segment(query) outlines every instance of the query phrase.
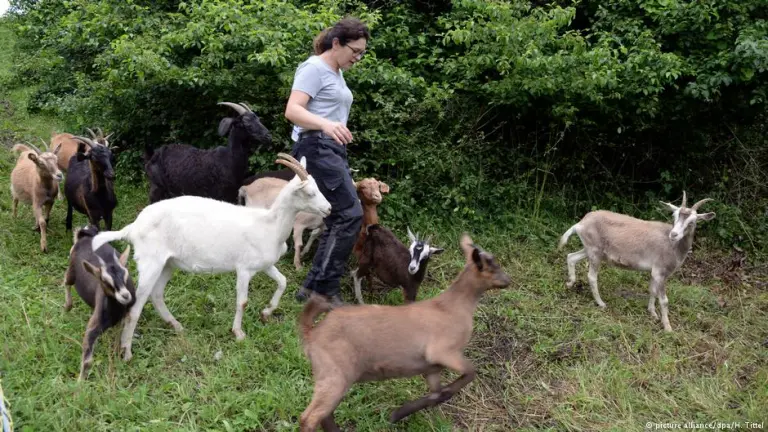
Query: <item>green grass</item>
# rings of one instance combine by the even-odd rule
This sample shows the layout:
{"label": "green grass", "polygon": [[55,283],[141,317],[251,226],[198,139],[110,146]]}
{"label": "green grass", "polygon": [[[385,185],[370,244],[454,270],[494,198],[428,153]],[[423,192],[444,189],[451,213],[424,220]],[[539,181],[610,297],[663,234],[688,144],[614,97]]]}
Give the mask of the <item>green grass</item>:
{"label": "green grass", "polygon": [[[477,243],[495,254],[514,282],[510,289],[489,293],[476,312],[475,332],[467,352],[479,370],[479,377],[443,407],[418,413],[395,427],[388,425],[389,414],[402,403],[426,393],[426,385],[418,378],[355,385],[336,411],[336,420],[347,430],[614,430],[642,430],[647,422],[764,421],[768,395],[768,292],[748,285],[733,285],[707,276],[702,284],[691,284],[692,274],[722,262],[722,254],[697,245],[693,256],[668,286],[673,334],[667,334],[646,313],[648,275],[607,268],[600,274],[601,293],[609,308],[603,311],[595,307],[588,289],[565,290],[565,252],[556,252],[554,245],[522,241],[493,226],[466,227],[461,221],[435,215],[411,222],[414,230],[434,233],[434,242],[447,251],[433,260],[419,298],[432,297],[448,286],[462,266],[457,240],[462,229],[469,230]],[[302,307],[292,298],[306,271],[293,271],[290,250],[278,265],[290,283],[273,320],[265,325],[259,322],[258,313],[274,292],[274,283],[262,274],[253,278],[243,327],[248,337],[238,344],[230,331],[235,305],[235,275],[175,274],[165,293],[169,308],[186,329],[178,335],[147,304],[139,321],[130,364],[122,362],[117,352],[119,329],[109,330],[98,342],[89,381],[77,384],[82,335],[91,311],[77,296],[71,312],[63,312],[64,295],[61,283],[72,238],[64,229],[65,201],[55,203],[49,227],[49,253],[41,254],[30,208],[22,205],[16,220],[10,214],[9,174],[16,160],[7,147],[16,140],[48,137],[57,119],[26,115],[24,101],[31,88],[0,92],[0,137],[0,343],[0,377],[17,430],[167,431],[172,430],[297,430],[297,419],[310,400],[313,380],[297,336],[296,317]],[[117,228],[124,226],[147,204],[146,186],[118,182]],[[365,294],[369,302],[400,304],[403,298],[399,291]],[[0,52],[0,76],[7,76],[10,58],[6,50]],[[564,225],[569,221],[548,221],[526,228],[533,231]],[[350,281],[344,277],[344,298],[353,301]],[[13,39],[5,26],[0,24],[0,42]],[[84,215],[75,214],[75,225],[85,224]],[[579,268],[579,279],[585,281],[585,269]],[[570,251],[579,241],[571,239]]]}

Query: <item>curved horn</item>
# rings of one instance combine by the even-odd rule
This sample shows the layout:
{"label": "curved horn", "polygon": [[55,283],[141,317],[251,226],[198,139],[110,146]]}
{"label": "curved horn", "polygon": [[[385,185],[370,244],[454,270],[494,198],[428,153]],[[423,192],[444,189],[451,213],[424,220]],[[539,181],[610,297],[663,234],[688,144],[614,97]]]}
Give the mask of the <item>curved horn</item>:
{"label": "curved horn", "polygon": [[34,145],[31,143],[27,141],[25,141],[25,145],[26,144],[34,150],[37,154],[41,154],[42,153],[39,148],[38,148]]}
{"label": "curved horn", "polygon": [[98,145],[91,140],[87,138],[79,136],[74,136],[73,139],[78,140],[86,144],[91,148],[93,148]]}
{"label": "curved horn", "polygon": [[93,139],[97,139],[97,135],[89,128],[86,128],[86,129],[90,134]]}
{"label": "curved horn", "polygon": [[299,177],[301,181],[305,181],[307,178],[305,173],[301,170],[301,166],[298,166],[286,160],[281,159],[277,159],[275,162],[286,166],[296,173]]}
{"label": "curved horn", "polygon": [[683,195],[682,202],[680,207],[686,207],[687,199],[686,193],[687,192],[683,191]]}
{"label": "curved horn", "polygon": [[253,112],[253,111],[249,105],[248,106],[245,102],[241,102],[238,104],[246,108],[249,112]]}
{"label": "curved horn", "polygon": [[297,165],[301,166],[301,163],[291,155],[289,154],[280,152],[279,154],[278,152],[278,158],[281,158],[289,161]]}
{"label": "curved horn", "polygon": [[47,142],[41,138],[39,138],[42,143],[43,143],[44,147],[44,148],[46,152],[50,150],[50,149]]}
{"label": "curved horn", "polygon": [[308,176],[308,173],[304,167],[295,158],[288,154],[284,153],[278,153],[278,160],[276,160],[276,163],[280,163],[292,169],[300,178],[303,181],[307,180]]}
{"label": "curved horn", "polygon": [[98,128],[96,129],[99,135],[99,137],[104,137],[104,135],[102,129],[100,127],[96,127]]}
{"label": "curved horn", "polygon": [[714,200],[710,198],[705,198],[695,203],[691,208],[691,210],[697,211],[700,206],[705,203],[709,201],[710,201]]}
{"label": "curved horn", "polygon": [[218,105],[222,105],[227,106],[233,109],[241,115],[245,114],[247,112],[245,108],[240,105],[228,102],[220,102],[216,104]]}

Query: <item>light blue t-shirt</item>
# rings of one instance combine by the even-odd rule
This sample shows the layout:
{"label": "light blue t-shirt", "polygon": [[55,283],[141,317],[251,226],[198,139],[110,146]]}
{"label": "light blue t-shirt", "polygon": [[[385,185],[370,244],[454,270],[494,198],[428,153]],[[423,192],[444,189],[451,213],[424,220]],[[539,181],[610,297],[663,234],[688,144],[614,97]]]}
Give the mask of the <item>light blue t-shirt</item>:
{"label": "light blue t-shirt", "polygon": [[[346,125],[353,100],[353,96],[346,84],[341,69],[337,73],[317,55],[313,55],[298,66],[294,78],[292,90],[301,90],[310,96],[307,106],[307,111],[329,120],[339,122]],[[305,129],[295,124],[292,133],[292,141],[298,141],[299,135]]]}

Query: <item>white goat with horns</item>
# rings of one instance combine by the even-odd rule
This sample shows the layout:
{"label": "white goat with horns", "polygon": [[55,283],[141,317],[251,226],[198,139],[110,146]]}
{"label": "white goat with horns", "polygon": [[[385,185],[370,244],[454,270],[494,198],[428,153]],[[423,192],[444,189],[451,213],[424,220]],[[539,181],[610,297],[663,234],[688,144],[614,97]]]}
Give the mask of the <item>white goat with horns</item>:
{"label": "white goat with horns", "polygon": [[126,320],[121,337],[121,347],[124,351],[124,361],[130,360],[133,334],[142,309],[150,295],[155,308],[163,319],[180,332],[182,327],[169,311],[164,301],[164,289],[175,267],[190,272],[218,273],[235,271],[237,275],[237,305],[232,330],[238,341],[245,338],[241,323],[247,299],[249,282],[256,273],[263,271],[279,284],[268,307],[262,310],[261,319],[266,320],[277,306],[286,286],[286,279],[274,265],[287,250],[286,239],[291,233],[296,214],[301,211],[329,215],[332,207],[319,190],[315,181],[306,171],[306,158],[299,160],[281,152],[276,162],[292,169],[297,174],[280,192],[270,209],[250,208],[198,196],[182,196],[157,202],[144,208],[135,221],[119,231],[104,232],[94,236],[93,249],[97,249],[106,242],[125,239],[134,245],[138,274],[136,302]]}
{"label": "white goat with horns", "polygon": [[605,261],[620,268],[651,272],[651,279],[649,289],[650,297],[647,309],[654,319],[659,319],[654,305],[657,297],[661,308],[661,320],[665,331],[672,331],[668,317],[668,299],[666,293],[666,281],[684,262],[692,246],[697,220],[712,220],[716,213],[697,214],[698,207],[711,199],[707,198],[695,203],[691,208],[686,207],[686,195],[683,191],[682,205],[678,207],[670,203],[662,202],[667,208],[673,211],[674,221],[672,225],[663,222],[642,220],[625,215],[602,210],[590,212],[564,233],[559,242],[559,250],[565,245],[572,234],[577,233],[585,248],[567,255],[567,263],[569,278],[565,285],[570,288],[576,283],[575,265],[586,257],[589,262],[588,278],[594,300],[601,309],[606,307],[598,292],[597,278],[601,262]]}

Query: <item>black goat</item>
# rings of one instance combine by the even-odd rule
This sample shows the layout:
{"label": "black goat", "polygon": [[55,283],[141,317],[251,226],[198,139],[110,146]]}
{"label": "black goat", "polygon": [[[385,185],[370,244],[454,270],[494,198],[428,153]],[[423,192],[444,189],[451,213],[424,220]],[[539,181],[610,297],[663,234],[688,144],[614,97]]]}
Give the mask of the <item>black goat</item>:
{"label": "black goat", "polygon": [[248,171],[248,160],[256,145],[264,145],[272,141],[271,134],[256,115],[245,103],[237,104],[222,102],[218,105],[225,105],[233,109],[238,113],[237,117],[225,117],[219,124],[218,132],[220,136],[228,135],[228,145],[210,149],[200,149],[184,144],[176,144],[166,145],[153,152],[149,149],[145,157],[145,168],[150,184],[149,198],[151,203],[182,195],[195,195],[233,203],[237,203],[239,189],[242,185]]}
{"label": "black goat", "polygon": [[367,232],[358,263],[358,268],[350,273],[353,277],[356,297],[359,303],[363,304],[361,289],[361,279],[366,277],[369,290],[372,284],[372,275],[376,276],[385,284],[391,287],[402,287],[406,304],[416,301],[418,289],[426,274],[427,266],[431,256],[442,253],[445,249],[432,247],[429,240],[421,240],[408,229],[408,235],[411,242],[409,249],[388,229],[377,224],[373,224],[366,227]]}
{"label": "black goat", "polygon": [[111,245],[105,244],[95,252],[92,249],[92,240],[99,230],[92,225],[75,231],[73,240],[74,244],[70,251],[69,264],[64,277],[65,295],[65,311],[71,310],[72,306],[71,286],[74,285],[78,294],[93,311],[86,328],[83,340],[79,381],[85,379],[91,364],[93,351],[97,339],[106,330],[120,323],[135,301],[135,288],[126,265],[130,252],[130,246],[118,257],[117,252]]}
{"label": "black goat", "polygon": [[68,203],[66,221],[66,230],[72,230],[72,222],[73,208],[88,217],[90,224],[100,228],[100,220],[103,219],[107,230],[111,230],[113,213],[117,205],[117,201],[113,184],[115,175],[112,163],[113,157],[110,149],[87,138],[75,136],[74,140],[78,141],[77,153],[70,158],[65,183],[65,194]]}

